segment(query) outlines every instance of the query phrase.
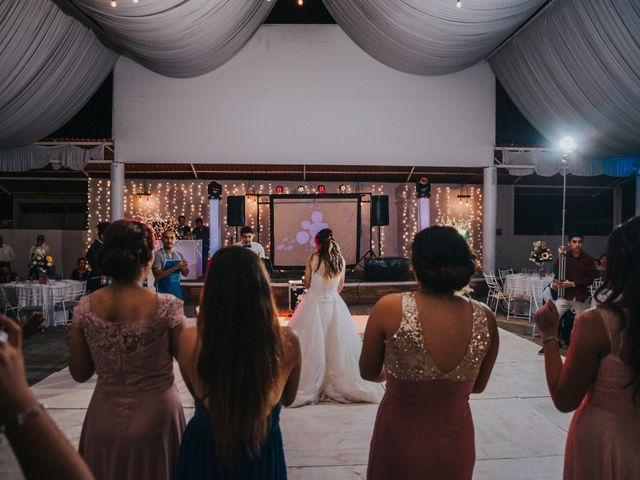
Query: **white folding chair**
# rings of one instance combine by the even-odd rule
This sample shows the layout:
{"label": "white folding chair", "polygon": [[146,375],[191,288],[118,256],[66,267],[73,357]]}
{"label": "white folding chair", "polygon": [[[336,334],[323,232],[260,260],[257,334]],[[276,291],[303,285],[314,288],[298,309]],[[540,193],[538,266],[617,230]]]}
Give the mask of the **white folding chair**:
{"label": "white folding chair", "polygon": [[[59,285],[54,285],[50,287],[49,294],[51,297],[50,301],[52,302],[53,306],[53,311],[54,317],[56,311],[62,311],[65,324],[68,320],[66,306],[66,302],[70,295],[73,290],[73,286],[69,284],[61,284]],[[56,325],[55,318],[50,320]]]}
{"label": "white folding chair", "polygon": [[[514,282],[510,287],[508,293],[506,294],[507,298],[507,321],[510,317],[519,318],[527,318],[530,322],[531,318],[531,302],[529,289],[523,283]],[[512,310],[512,306],[513,302],[529,302],[528,315],[514,313]]]}
{"label": "white folding chair", "polygon": [[[544,303],[544,289],[547,287],[541,284],[536,284],[535,282],[531,282],[531,288],[530,311],[530,323],[532,319],[531,317],[532,313],[538,310],[538,308],[542,307]],[[532,334],[532,338],[535,337],[536,327],[535,322],[531,322],[533,323]]]}
{"label": "white folding chair", "polygon": [[31,313],[39,311],[45,312],[43,295],[41,285],[31,285],[25,284],[25,285],[16,285],[16,293],[18,302],[19,310],[18,314],[21,322],[21,315],[26,312]]}
{"label": "white folding chair", "polygon": [[499,305],[501,301],[506,302],[507,298],[504,294],[502,288],[496,279],[495,274],[491,273],[483,273],[488,289],[486,304],[493,309],[495,315]]}
{"label": "white folding chair", "polygon": [[15,285],[0,285],[0,300],[2,303],[1,305],[4,310],[4,315],[6,316],[8,312],[13,312],[16,318],[19,318],[19,309],[20,309],[17,296],[16,287]]}
{"label": "white folding chair", "polygon": [[504,282],[507,275],[513,274],[514,272],[513,268],[509,268],[511,269],[498,269],[498,274],[500,281],[500,282],[504,287]]}

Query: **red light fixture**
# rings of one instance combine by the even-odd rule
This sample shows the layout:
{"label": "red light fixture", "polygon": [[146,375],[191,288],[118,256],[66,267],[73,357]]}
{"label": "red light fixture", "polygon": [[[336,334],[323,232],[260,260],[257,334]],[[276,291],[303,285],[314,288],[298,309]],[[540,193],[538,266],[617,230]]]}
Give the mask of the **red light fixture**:
{"label": "red light fixture", "polygon": [[278,184],[275,188],[275,193],[277,194],[281,194],[285,191],[284,190],[283,186],[279,185]]}
{"label": "red light fixture", "polygon": [[326,193],[326,189],[325,185],[321,184],[319,186],[318,184],[317,191],[319,193]]}

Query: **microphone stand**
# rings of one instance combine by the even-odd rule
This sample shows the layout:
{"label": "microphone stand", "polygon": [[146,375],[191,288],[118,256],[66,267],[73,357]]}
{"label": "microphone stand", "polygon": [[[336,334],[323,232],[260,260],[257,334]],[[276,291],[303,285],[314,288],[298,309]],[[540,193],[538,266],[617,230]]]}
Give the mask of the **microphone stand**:
{"label": "microphone stand", "polygon": [[[565,243],[565,229],[566,207],[566,192],[567,170],[567,159],[568,153],[563,155],[562,159],[563,173],[563,196],[562,213],[561,236],[561,242],[564,252],[560,254],[558,259],[559,263],[558,267],[558,281],[562,283],[562,282],[566,281],[566,247],[564,247]],[[558,290],[558,298],[564,296],[565,290],[564,286],[559,285]]]}

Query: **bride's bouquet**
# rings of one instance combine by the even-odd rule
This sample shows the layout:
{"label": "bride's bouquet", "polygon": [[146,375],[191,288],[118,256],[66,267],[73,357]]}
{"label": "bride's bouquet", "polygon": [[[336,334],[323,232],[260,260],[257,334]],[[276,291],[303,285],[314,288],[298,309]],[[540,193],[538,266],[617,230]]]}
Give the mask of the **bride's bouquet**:
{"label": "bride's bouquet", "polygon": [[546,245],[545,241],[534,241],[529,257],[529,261],[541,267],[546,263],[552,261],[552,254],[550,249]]}

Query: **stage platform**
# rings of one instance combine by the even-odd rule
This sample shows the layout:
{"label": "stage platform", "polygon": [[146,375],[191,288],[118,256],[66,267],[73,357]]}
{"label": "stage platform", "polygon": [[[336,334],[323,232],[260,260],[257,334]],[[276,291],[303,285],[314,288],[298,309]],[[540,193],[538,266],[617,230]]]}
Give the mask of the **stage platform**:
{"label": "stage platform", "polygon": [[[559,413],[554,407],[548,393],[545,379],[543,358],[537,355],[538,345],[508,332],[500,330],[501,347],[492,377],[485,392],[472,397],[471,404],[475,425],[477,458],[474,475],[475,480],[555,480],[562,477],[564,444],[571,415]],[[281,420],[289,478],[293,480],[340,480],[365,478],[369,446],[378,405],[322,403],[323,404],[283,410]],[[38,397],[47,407],[50,414],[74,445],[78,445],[82,424],[95,384],[95,377],[83,384],[74,383],[66,368],[53,374],[32,387]],[[6,440],[0,441],[0,479],[11,480],[23,478]],[[192,417],[194,410],[193,401],[180,377],[179,369],[175,368],[178,388],[187,419]],[[366,325],[367,316],[353,316],[356,326],[361,333]],[[34,444],[33,448],[38,449],[46,455],[46,447]]]}

